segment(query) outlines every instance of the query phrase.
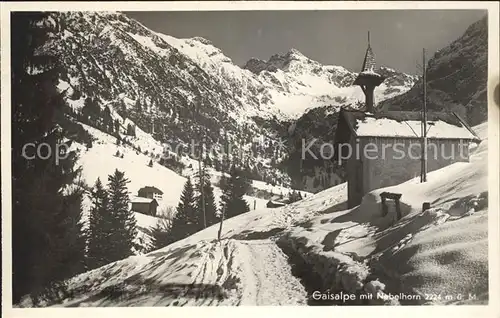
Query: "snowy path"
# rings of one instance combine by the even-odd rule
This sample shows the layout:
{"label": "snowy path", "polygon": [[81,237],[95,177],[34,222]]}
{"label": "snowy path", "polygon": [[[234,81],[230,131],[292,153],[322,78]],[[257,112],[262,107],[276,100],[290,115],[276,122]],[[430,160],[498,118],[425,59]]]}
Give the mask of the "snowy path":
{"label": "snowy path", "polygon": [[244,286],[243,293],[240,305],[293,305],[306,304],[307,293],[297,278],[292,275],[290,266],[287,261],[287,258],[274,242],[267,240],[255,240],[251,241],[238,241],[238,252],[242,256],[238,259],[243,262],[241,265],[243,270]]}
{"label": "snowy path", "polygon": [[241,305],[306,305],[307,293],[297,278],[293,276],[287,258],[272,240],[253,240],[249,241],[229,239],[221,241],[202,241],[195,245],[186,245],[167,251],[159,251],[143,256],[136,256],[75,277],[69,284],[73,297],[53,306],[77,307],[88,306],[158,306]]}

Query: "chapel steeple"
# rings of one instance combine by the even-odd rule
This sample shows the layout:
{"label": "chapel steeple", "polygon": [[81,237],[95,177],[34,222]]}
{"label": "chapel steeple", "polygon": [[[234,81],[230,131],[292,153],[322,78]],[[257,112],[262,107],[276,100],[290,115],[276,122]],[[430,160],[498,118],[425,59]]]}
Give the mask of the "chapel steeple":
{"label": "chapel steeple", "polygon": [[376,69],[375,56],[371,47],[370,40],[370,32],[368,32],[368,45],[361,70],[353,84],[361,87],[365,95],[365,112],[374,112],[374,99],[373,94],[375,87],[379,86],[386,78],[379,74],[374,70]]}

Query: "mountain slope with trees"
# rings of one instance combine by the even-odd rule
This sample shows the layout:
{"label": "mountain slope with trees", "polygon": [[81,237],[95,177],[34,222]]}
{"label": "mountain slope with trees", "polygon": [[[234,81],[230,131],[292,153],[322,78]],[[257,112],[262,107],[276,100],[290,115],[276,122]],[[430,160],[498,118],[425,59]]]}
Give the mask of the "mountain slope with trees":
{"label": "mountain slope with trees", "polygon": [[[462,36],[434,54],[428,61],[427,70],[427,93],[428,97],[427,104],[429,110],[441,111],[445,110],[454,111],[466,120],[471,126],[480,124],[487,120],[487,89],[488,67],[488,26],[487,15],[485,17],[469,26]],[[422,104],[422,83],[420,79],[412,89],[404,94],[382,102],[380,106],[382,109],[395,110],[419,110]]]}
{"label": "mountain slope with trees", "polygon": [[[357,74],[339,66],[323,65],[308,58],[294,49],[261,62],[268,66],[263,69],[256,68],[252,59],[243,69],[236,65],[208,40],[203,38],[179,39],[152,31],[123,13],[101,12],[61,12],[52,14],[53,18],[60,21],[63,29],[59,39],[46,47],[49,52],[60,52],[63,70],[58,87],[66,93],[69,108],[67,112],[74,119],[122,139],[126,136],[133,138],[137,129],[149,134],[160,143],[167,143],[173,148],[179,145],[188,146],[192,140],[204,140],[208,149],[214,146],[214,152],[207,156],[206,163],[217,170],[230,169],[222,164],[226,144],[230,146],[229,160],[237,160],[254,179],[289,185],[291,181],[278,164],[287,156],[276,146],[279,136],[273,126],[296,120],[305,110],[332,104],[335,108],[356,103],[363,96],[360,88],[349,85]],[[390,79],[376,94],[379,101],[407,91],[418,78],[385,67],[381,69]],[[179,166],[177,162],[168,164]]]}

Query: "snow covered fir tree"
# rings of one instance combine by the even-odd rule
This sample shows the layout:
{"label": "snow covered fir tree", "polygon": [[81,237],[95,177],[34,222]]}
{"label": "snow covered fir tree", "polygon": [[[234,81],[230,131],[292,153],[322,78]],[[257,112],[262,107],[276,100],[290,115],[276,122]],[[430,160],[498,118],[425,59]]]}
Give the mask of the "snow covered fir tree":
{"label": "snow covered fir tree", "polygon": [[[441,12],[429,10],[415,18],[401,19],[402,12],[390,11],[384,21],[372,11],[364,12],[376,22],[368,38],[339,14],[353,15],[352,21],[359,21],[358,11],[323,11],[333,26],[328,32],[318,27],[314,18],[306,28],[318,36],[306,37],[300,31],[293,42],[279,22],[270,24],[281,37],[270,46],[246,44],[263,39],[242,37],[235,28],[228,31],[239,51],[231,53],[210,27],[204,33],[215,41],[197,36],[203,32],[193,23],[189,29],[200,31],[186,39],[174,35],[186,25],[170,17],[170,12],[156,12],[163,20],[157,24],[149,12],[16,12],[11,15],[12,257],[13,307],[227,306],[250,305],[405,305],[488,304],[488,130],[487,103],[488,17],[479,11]],[[416,157],[400,159],[348,155],[338,145],[382,146],[399,141],[406,152],[413,143],[446,151],[462,143],[467,145],[462,158],[445,158],[436,151],[415,151]],[[447,32],[402,40],[397,30],[413,30],[424,21]],[[236,19],[235,12],[210,12],[217,21]],[[248,12],[250,20],[269,19],[262,11]],[[448,297],[429,299],[421,296],[446,290]],[[392,20],[402,23],[401,28],[380,30]],[[425,59],[420,68],[414,66],[414,56]],[[287,22],[292,12],[276,11]],[[350,52],[347,56],[337,55],[341,47]],[[316,18],[320,11],[303,12]],[[161,28],[169,23],[171,35]],[[347,28],[341,35],[334,26]]]}

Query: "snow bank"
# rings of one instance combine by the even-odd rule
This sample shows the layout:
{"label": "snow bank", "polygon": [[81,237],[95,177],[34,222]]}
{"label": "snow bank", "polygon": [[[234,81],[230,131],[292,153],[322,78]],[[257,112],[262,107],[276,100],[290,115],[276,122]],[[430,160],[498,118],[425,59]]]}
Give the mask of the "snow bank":
{"label": "snow bank", "polygon": [[[475,151],[470,163],[457,163],[428,174],[428,182],[422,183],[415,179],[399,185],[373,191],[365,196],[360,206],[344,211],[337,211],[318,216],[289,230],[283,238],[324,277],[337,277],[331,288],[346,290],[373,290],[373,286],[367,285],[375,277],[379,277],[385,288],[379,287],[378,293],[401,293],[421,298],[412,300],[414,304],[430,302],[435,304],[460,302],[470,297],[475,302],[487,301],[488,296],[487,201],[487,140],[484,140]],[[379,195],[385,191],[400,193],[403,216],[401,220],[395,220],[393,207],[386,216],[382,216]],[[431,210],[421,211],[423,202],[430,202]],[[347,282],[343,281],[342,269],[348,269]],[[488,130],[481,124],[482,131]],[[403,304],[409,301],[399,299]]]}
{"label": "snow bank", "polygon": [[358,293],[363,290],[364,285],[363,282],[368,276],[370,272],[369,268],[363,263],[357,262],[350,257],[341,253],[330,251],[324,251],[323,247],[319,244],[311,244],[306,240],[295,239],[289,235],[284,235],[279,239],[278,244],[287,245],[297,253],[308,263],[312,265],[314,270],[320,274],[323,288],[330,290],[342,290],[349,293]]}
{"label": "snow bank", "polygon": [[438,295],[433,301],[438,304],[443,303],[450,303],[469,300],[474,297],[478,301],[487,303],[488,297],[488,210],[486,209],[473,215],[454,221],[449,221],[416,234],[410,243],[394,254],[389,253],[379,260],[383,265],[386,272],[397,272],[399,281],[403,284],[405,293],[417,293],[421,295]]}

